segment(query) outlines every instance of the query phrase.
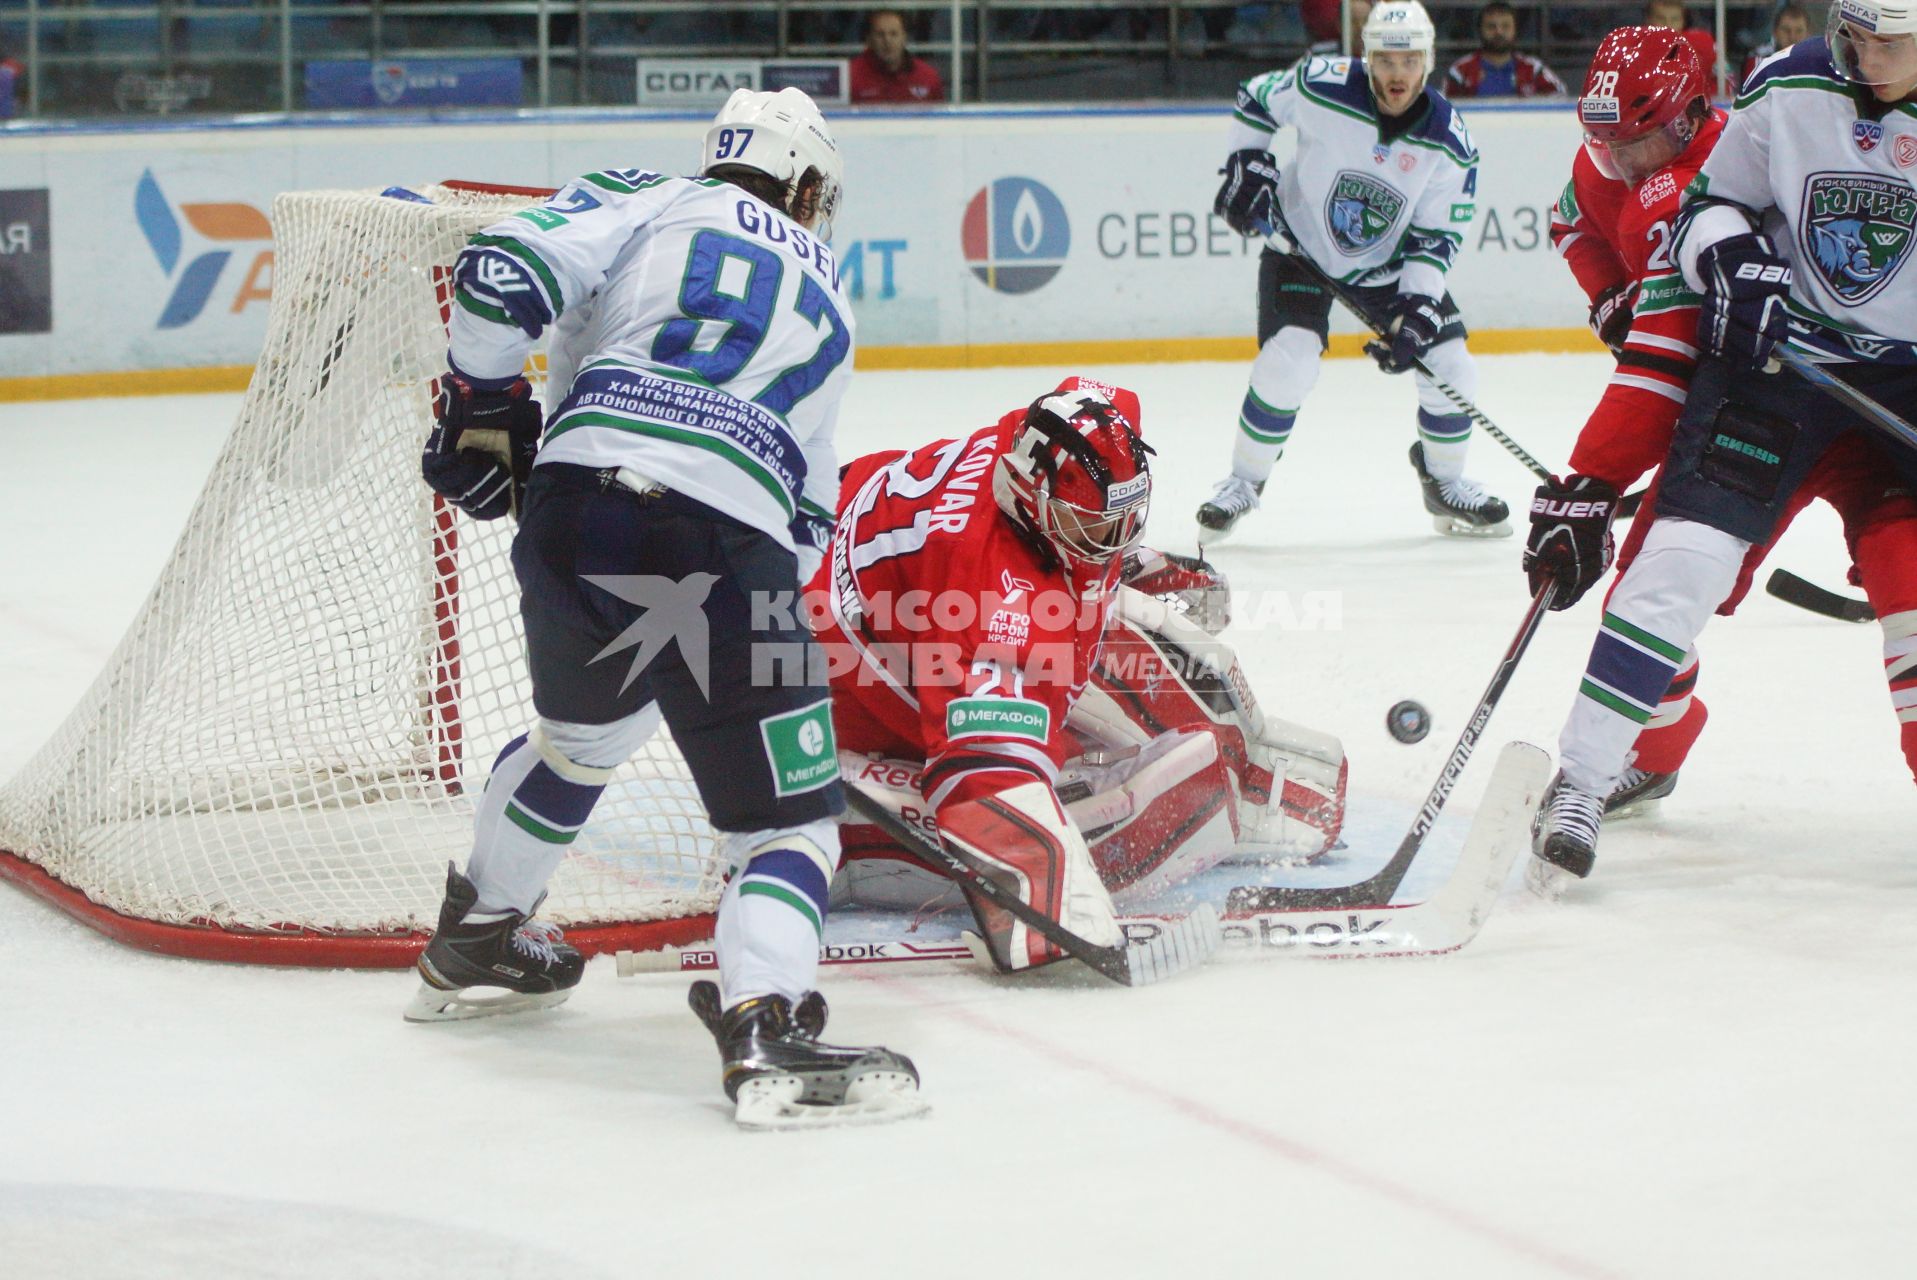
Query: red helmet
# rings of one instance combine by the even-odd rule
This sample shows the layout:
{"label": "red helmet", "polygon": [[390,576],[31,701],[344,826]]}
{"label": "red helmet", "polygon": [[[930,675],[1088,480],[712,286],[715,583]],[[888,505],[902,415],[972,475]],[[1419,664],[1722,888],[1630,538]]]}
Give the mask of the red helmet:
{"label": "red helmet", "polygon": [[1600,171],[1635,185],[1674,160],[1684,150],[1696,128],[1691,119],[1692,103],[1709,100],[1709,79],[1693,45],[1680,34],[1662,27],[1631,26],[1615,29],[1603,40],[1593,57],[1578,103],[1578,115],[1586,133],[1587,149]]}
{"label": "red helmet", "polygon": [[995,466],[994,497],[1003,513],[1069,567],[1110,563],[1135,541],[1143,529],[1150,498],[1149,448],[1139,432],[1139,398],[1131,391],[1072,376],[1029,407]]}

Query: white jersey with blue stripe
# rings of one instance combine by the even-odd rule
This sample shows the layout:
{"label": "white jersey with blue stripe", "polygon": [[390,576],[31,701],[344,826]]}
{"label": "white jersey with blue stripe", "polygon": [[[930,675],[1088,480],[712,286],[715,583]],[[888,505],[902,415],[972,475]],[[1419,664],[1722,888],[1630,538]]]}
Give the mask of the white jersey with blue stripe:
{"label": "white jersey with blue stripe", "polygon": [[1310,57],[1290,68],[1254,77],[1239,87],[1229,149],[1268,148],[1277,129],[1289,125],[1297,131],[1297,153],[1281,174],[1278,199],[1291,238],[1314,263],[1339,282],[1368,285],[1397,283],[1400,292],[1440,296],[1475,210],[1477,154],[1460,115],[1437,91],[1426,89],[1423,103],[1411,109],[1424,115],[1387,139],[1360,59]]}
{"label": "white jersey with blue stripe", "polygon": [[457,261],[449,357],[456,371],[483,382],[517,377],[537,335],[551,328],[549,413],[538,461],[630,469],[773,536],[788,548],[802,520],[830,522],[837,507],[837,463],[832,441],[839,403],[853,367],[853,323],[833,254],[791,219],[733,184],[621,169],[585,175],[544,205],[515,214],[476,235]]}
{"label": "white jersey with blue stripe", "polygon": [[1822,36],[1802,42],[1760,64],[1745,85],[1717,144],[1685,194],[1677,230],[1678,261],[1690,286],[1703,290],[1697,255],[1712,243],[1759,228],[1794,266],[1789,305],[1791,342],[1823,359],[1917,364],[1917,277],[1902,277],[1917,247],[1917,105],[1882,105],[1838,75]]}

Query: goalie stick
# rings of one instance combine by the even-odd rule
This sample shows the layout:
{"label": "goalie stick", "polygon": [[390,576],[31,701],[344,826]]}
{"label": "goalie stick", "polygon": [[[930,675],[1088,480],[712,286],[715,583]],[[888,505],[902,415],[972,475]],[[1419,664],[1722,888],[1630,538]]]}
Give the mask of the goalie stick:
{"label": "goalie stick", "polygon": [[852,780],[846,780],[849,807],[900,844],[943,869],[957,882],[1003,909],[1072,957],[1120,985],[1140,986],[1166,979],[1203,963],[1220,944],[1220,927],[1216,911],[1206,904],[1180,920],[1168,921],[1158,935],[1141,945],[1099,946],[1069,931],[1000,884],[965,853],[929,836],[891,811]]}
{"label": "goalie stick", "polygon": [[[1221,957],[1394,957],[1440,954],[1459,949],[1473,939],[1496,904],[1520,850],[1550,773],[1549,754],[1527,743],[1511,742],[1503,748],[1450,879],[1428,899],[1414,905],[1322,910],[1254,911],[1225,917]],[[901,940],[822,944],[821,964],[916,963],[926,961],[970,962],[976,957],[960,944],[924,944]],[[716,954],[709,945],[617,954],[618,975],[714,970]],[[1149,946],[1168,922],[1162,917],[1140,916],[1119,919],[1130,947]]]}
{"label": "goalie stick", "polygon": [[1533,598],[1524,618],[1411,826],[1392,858],[1374,876],[1349,886],[1325,888],[1288,888],[1269,886],[1242,886],[1232,891],[1227,900],[1228,915],[1242,911],[1299,908],[1344,908],[1387,905],[1397,890],[1439,816],[1555,594],[1556,582],[1548,578]]}
{"label": "goalie stick", "polygon": [[[1414,361],[1414,367],[1461,413],[1469,417],[1537,478],[1553,483],[1556,478],[1544,465],[1495,424],[1476,404],[1439,376],[1421,358]],[[1362,304],[1359,300],[1286,238],[1282,229],[1265,228],[1266,243],[1301,267],[1379,340],[1389,340],[1389,331]],[[1618,504],[1617,519],[1628,519],[1635,515],[1644,497],[1643,491],[1620,497]]]}

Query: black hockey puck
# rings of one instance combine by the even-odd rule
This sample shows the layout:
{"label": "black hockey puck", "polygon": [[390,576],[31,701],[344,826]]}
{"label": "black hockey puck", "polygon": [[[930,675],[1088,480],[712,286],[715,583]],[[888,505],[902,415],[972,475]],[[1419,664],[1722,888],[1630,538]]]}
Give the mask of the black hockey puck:
{"label": "black hockey puck", "polygon": [[1423,740],[1429,733],[1431,726],[1431,715],[1423,705],[1413,700],[1404,700],[1393,705],[1387,713],[1387,728],[1391,735],[1401,743],[1410,744]]}

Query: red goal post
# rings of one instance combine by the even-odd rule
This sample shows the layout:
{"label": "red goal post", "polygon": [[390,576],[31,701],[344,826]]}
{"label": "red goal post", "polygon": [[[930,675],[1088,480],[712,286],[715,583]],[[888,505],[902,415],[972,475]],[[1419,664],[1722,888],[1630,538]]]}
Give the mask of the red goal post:
{"label": "red goal post", "polygon": [[[446,507],[418,479],[418,451],[431,427],[431,384],[444,365],[451,260],[475,230],[548,197],[551,190],[452,182],[417,189],[418,200],[370,191],[291,192],[274,200],[275,283],[265,342],[232,431],[156,585],[104,669],[52,739],[0,791],[0,876],[125,944],[175,955],[262,964],[396,968],[412,963],[435,921],[448,861],[464,862],[471,840],[471,797],[482,787],[492,753],[532,723],[506,521],[476,523]],[[557,873],[542,911],[588,953],[690,944],[710,937],[724,869],[684,763],[664,732],[617,774]]]}

